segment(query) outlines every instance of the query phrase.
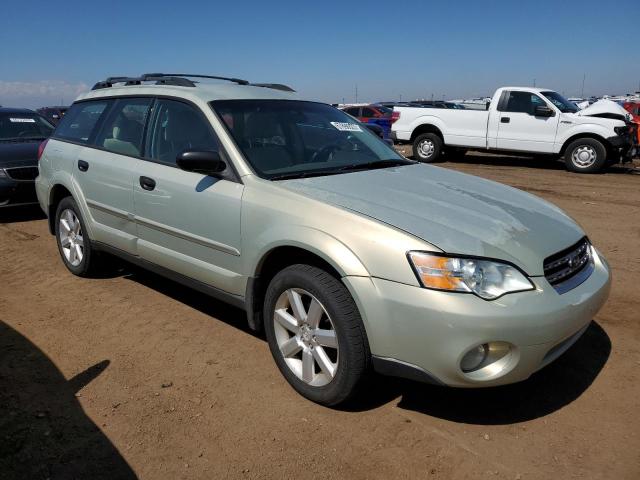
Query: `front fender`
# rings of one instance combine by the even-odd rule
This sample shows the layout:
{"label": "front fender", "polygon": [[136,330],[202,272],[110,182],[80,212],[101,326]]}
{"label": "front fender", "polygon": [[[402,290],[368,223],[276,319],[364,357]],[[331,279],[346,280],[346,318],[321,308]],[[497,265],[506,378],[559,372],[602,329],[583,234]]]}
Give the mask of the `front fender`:
{"label": "front fender", "polygon": [[[339,240],[327,233],[312,227],[302,226],[296,226],[278,225],[263,231],[256,237],[252,239],[252,253],[247,259],[247,270],[251,276],[256,276],[267,254],[278,247],[296,247],[309,251],[326,261],[342,276],[352,276],[369,277],[370,274],[361,261],[352,250]],[[250,249],[243,249],[244,253]]]}
{"label": "front fender", "polygon": [[[565,130],[556,138],[556,149],[560,152],[571,138],[583,135],[585,136],[600,137],[602,142],[606,144],[608,138],[617,135],[613,128],[606,127],[596,123],[588,123],[584,123],[573,125],[572,127]],[[624,125],[624,123],[620,121],[620,125]]]}

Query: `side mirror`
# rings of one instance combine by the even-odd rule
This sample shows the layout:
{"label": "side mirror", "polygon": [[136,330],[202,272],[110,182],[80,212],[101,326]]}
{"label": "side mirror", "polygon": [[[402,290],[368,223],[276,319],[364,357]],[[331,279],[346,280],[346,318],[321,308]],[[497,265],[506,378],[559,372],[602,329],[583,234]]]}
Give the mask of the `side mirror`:
{"label": "side mirror", "polygon": [[555,113],[552,109],[547,106],[537,105],[534,110],[535,116],[544,117],[552,117],[556,114]]}
{"label": "side mirror", "polygon": [[204,174],[216,176],[223,172],[227,166],[225,162],[220,157],[219,153],[215,151],[207,151],[187,150],[178,154],[176,160],[177,166],[183,170]]}

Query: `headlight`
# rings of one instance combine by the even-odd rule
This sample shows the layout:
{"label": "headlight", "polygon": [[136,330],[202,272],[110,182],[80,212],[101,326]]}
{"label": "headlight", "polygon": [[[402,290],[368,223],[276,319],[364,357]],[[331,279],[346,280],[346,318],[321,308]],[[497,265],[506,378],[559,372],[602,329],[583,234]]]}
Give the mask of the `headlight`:
{"label": "headlight", "polygon": [[493,300],[507,293],[534,289],[532,282],[517,268],[509,264],[483,259],[456,257],[449,257],[423,252],[409,252],[408,257],[423,287],[433,289],[460,292],[473,293],[486,300]]}
{"label": "headlight", "polygon": [[4,169],[0,168],[0,178],[2,178],[7,177],[6,173]]}

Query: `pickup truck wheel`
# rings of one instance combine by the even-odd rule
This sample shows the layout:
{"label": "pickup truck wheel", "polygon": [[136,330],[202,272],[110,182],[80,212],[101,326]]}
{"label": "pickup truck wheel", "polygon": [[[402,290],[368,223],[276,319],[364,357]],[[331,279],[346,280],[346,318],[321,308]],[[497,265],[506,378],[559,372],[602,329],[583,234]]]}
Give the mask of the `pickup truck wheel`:
{"label": "pickup truck wheel", "polygon": [[272,280],[267,289],[264,306],[265,331],[270,350],[279,369],[291,386],[303,396],[315,402],[328,406],[337,405],[350,397],[368,370],[370,353],[360,314],[351,295],[342,282],[325,271],[310,265],[297,264],[280,271]]}
{"label": "pickup truck wheel", "polygon": [[567,168],[571,171],[581,173],[594,173],[599,171],[606,166],[607,154],[605,146],[598,140],[590,138],[582,138],[571,142],[566,149],[564,157]]}
{"label": "pickup truck wheel", "polygon": [[441,139],[438,135],[431,133],[425,133],[416,137],[413,143],[413,151],[414,159],[423,162],[432,162],[438,159],[442,150],[443,143]]}
{"label": "pickup truck wheel", "polygon": [[56,211],[55,224],[55,231],[58,249],[63,262],[69,271],[75,275],[83,277],[92,276],[98,269],[96,254],[93,250],[79,209],[72,197],[67,197],[60,201]]}

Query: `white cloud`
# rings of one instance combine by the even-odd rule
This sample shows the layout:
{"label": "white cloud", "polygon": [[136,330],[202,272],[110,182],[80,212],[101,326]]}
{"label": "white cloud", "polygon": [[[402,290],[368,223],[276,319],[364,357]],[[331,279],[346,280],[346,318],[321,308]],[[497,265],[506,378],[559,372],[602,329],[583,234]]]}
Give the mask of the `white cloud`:
{"label": "white cloud", "polygon": [[48,80],[44,80],[37,82],[9,82],[0,80],[0,102],[3,106],[26,107],[34,108],[42,106],[58,104],[62,101],[67,104],[71,103],[80,93],[87,91],[90,87],[86,84],[82,82],[78,83],[71,83],[63,81]]}

